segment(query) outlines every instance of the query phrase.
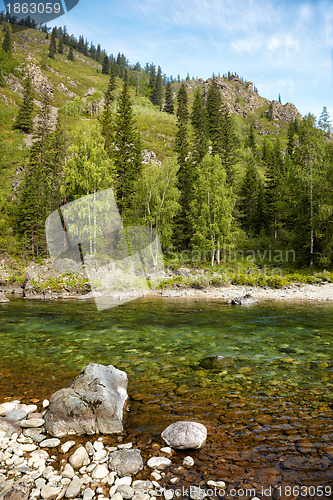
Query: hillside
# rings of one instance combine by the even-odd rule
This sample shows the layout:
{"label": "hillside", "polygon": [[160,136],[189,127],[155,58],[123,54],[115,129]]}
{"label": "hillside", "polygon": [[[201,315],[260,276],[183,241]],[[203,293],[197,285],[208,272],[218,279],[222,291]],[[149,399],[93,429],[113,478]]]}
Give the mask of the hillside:
{"label": "hillside", "polygon": [[[144,168],[133,186],[135,191],[130,214],[131,222],[158,226],[164,248],[195,249],[205,244],[212,254],[212,263],[220,264],[220,248],[255,252],[259,249],[292,249],[296,256],[291,264],[302,263],[315,262],[322,268],[331,266],[331,225],[322,209],[331,211],[331,201],[320,186],[331,182],[329,171],[321,168],[331,159],[331,137],[313,125],[311,116],[304,120],[293,104],[270,101],[259,94],[253,83],[233,74],[204,79],[169,80],[164,74],[161,92],[162,106],[152,105],[152,89],[150,85],[155,66],[146,64],[145,70],[137,63],[134,68],[127,62],[121,77],[115,78],[111,110],[115,117],[127,78],[135,127],[139,133]],[[50,37],[43,31],[27,29],[12,32],[12,53],[8,58],[2,50],[0,95],[1,181],[0,250],[30,260],[25,234],[21,229],[27,222],[20,215],[23,183],[32,160],[31,154],[43,107],[43,96],[46,91],[49,101],[49,134],[54,130],[59,116],[70,160],[84,128],[92,135],[94,126],[103,116],[110,77],[104,70],[105,54],[103,64],[77,50],[73,50],[74,60],[68,60],[69,47],[64,45],[63,53],[56,52],[54,59],[49,58]],[[34,94],[34,130],[30,133],[13,130],[13,126],[24,92],[24,77],[29,74]],[[199,198],[216,183],[221,191],[213,193],[216,198],[215,223],[211,225],[211,215],[203,222],[193,203],[196,195],[198,203],[207,203]],[[301,149],[310,143],[306,137],[308,126],[320,159],[316,176],[306,177],[309,167]],[[166,95],[167,82],[171,89],[174,113],[161,111]],[[188,121],[182,124],[180,97],[184,88]],[[216,117],[208,111],[210,99],[217,99]],[[187,184],[201,175],[201,166],[208,171],[198,184]],[[308,179],[317,184],[309,187],[318,199],[309,201]],[[197,107],[203,115],[195,126],[193,115]],[[187,139],[179,146],[179,136],[182,125]],[[60,184],[66,175],[61,166],[58,175]],[[205,162],[203,158],[206,151],[212,157]],[[276,265],[269,256],[268,263],[271,268]],[[212,186],[204,185],[210,177]],[[177,233],[180,223],[183,235]],[[214,88],[218,95],[212,98]],[[317,240],[315,230],[321,235]]]}

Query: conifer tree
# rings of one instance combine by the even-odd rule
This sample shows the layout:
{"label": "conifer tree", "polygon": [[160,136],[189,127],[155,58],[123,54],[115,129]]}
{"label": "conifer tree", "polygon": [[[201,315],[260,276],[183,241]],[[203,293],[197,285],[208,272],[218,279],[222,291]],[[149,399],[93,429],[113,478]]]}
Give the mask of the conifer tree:
{"label": "conifer tree", "polygon": [[211,83],[208,89],[206,104],[207,120],[209,137],[211,141],[212,145],[212,154],[220,154],[221,150],[221,115],[222,101],[220,92],[215,77]]}
{"label": "conifer tree", "polygon": [[99,43],[97,46],[95,58],[97,62],[101,62],[101,46]]}
{"label": "conifer tree", "polygon": [[158,69],[153,90],[152,91],[152,95],[151,100],[153,104],[158,106],[161,110],[162,104],[162,77],[161,68],[159,65]]}
{"label": "conifer tree", "polygon": [[135,126],[135,122],[128,84],[124,81],[123,89],[119,96],[116,120],[114,146],[114,155],[116,174],[116,190],[118,206],[121,214],[125,214],[131,208],[134,186],[134,184],[140,174],[142,163],[140,141],[138,132]]}
{"label": "conifer tree", "polygon": [[254,131],[254,127],[252,121],[249,128],[249,132],[245,142],[245,145],[252,150],[253,153],[256,153],[256,141]]}
{"label": "conifer tree", "polygon": [[12,45],[11,32],[12,34],[11,25],[8,23],[4,23],[4,36],[2,44],[2,49],[7,53],[11,53],[12,51]]}
{"label": "conifer tree", "polygon": [[195,163],[199,163],[204,157],[208,151],[208,139],[207,120],[206,111],[204,107],[202,92],[199,88],[196,92],[194,97],[191,115],[191,122],[194,129],[194,137],[192,149],[193,149],[193,159]]}
{"label": "conifer tree", "polygon": [[326,134],[329,134],[331,130],[331,123],[329,114],[325,105],[319,118],[318,124],[319,128],[323,130]]}
{"label": "conifer tree", "polygon": [[67,57],[69,59],[67,60],[74,61],[74,54],[73,47],[70,47],[68,53]]}
{"label": "conifer tree", "polygon": [[109,59],[107,55],[105,54],[103,59],[102,68],[102,73],[104,74],[108,74],[109,72]]}
{"label": "conifer tree", "polygon": [[102,133],[105,138],[105,147],[109,155],[112,156],[112,150],[111,146],[113,142],[114,138],[114,128],[112,108],[114,103],[115,99],[114,93],[116,89],[116,84],[115,69],[113,64],[110,71],[110,77],[107,89],[105,93],[105,101],[103,113],[101,119]]}
{"label": "conifer tree", "polygon": [[33,103],[34,95],[29,74],[27,74],[24,79],[23,84],[23,100],[19,108],[13,128],[23,131],[24,133],[28,133],[32,132],[33,126],[33,111],[34,107]]}
{"label": "conifer tree", "polygon": [[235,181],[235,167],[237,160],[237,153],[239,146],[239,142],[237,134],[236,126],[233,115],[231,115],[225,106],[221,116],[221,133],[220,131],[221,138],[220,149],[219,153],[223,164],[226,171],[227,179],[228,183],[233,186]]}
{"label": "conifer tree", "polygon": [[274,239],[276,240],[278,236],[278,231],[281,222],[282,190],[284,163],[279,138],[277,137],[276,143],[275,143],[271,159],[266,172],[267,185],[266,186],[266,197],[271,226],[273,229]]}
{"label": "conifer tree", "polygon": [[258,205],[261,185],[259,173],[253,157],[251,156],[247,163],[245,176],[242,183],[240,195],[241,195],[241,202],[242,220],[244,228],[248,231],[256,230]]}
{"label": "conifer tree", "polygon": [[49,48],[49,58],[54,59],[57,50],[56,43],[56,28],[53,28],[51,35],[50,43]]}
{"label": "conifer tree", "polygon": [[268,120],[271,121],[273,120],[273,105],[274,104],[270,103],[268,110],[266,114]]}
{"label": "conifer tree", "polygon": [[174,112],[173,93],[172,88],[170,81],[168,81],[166,85],[165,100],[163,111],[169,113],[169,114],[173,114]]}
{"label": "conifer tree", "polygon": [[62,35],[59,39],[58,46],[58,50],[59,54],[63,54],[63,38]]}
{"label": "conifer tree", "polygon": [[189,210],[193,184],[193,174],[189,157],[188,123],[189,119],[188,100],[185,84],[182,83],[177,95],[177,126],[175,146],[175,150],[178,155],[178,160],[179,168],[177,176],[178,178],[178,186],[180,193],[180,201],[181,209],[177,221],[177,240],[181,246],[186,247],[190,240],[190,235]]}

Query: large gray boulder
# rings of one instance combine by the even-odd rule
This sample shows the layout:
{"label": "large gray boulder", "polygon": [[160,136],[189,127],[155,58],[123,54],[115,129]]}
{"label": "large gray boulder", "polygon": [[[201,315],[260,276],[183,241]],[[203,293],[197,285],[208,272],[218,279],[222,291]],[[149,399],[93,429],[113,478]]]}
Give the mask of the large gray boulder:
{"label": "large gray boulder", "polygon": [[124,407],[127,397],[127,374],[111,365],[106,366],[91,362],[68,387],[58,391],[51,396],[48,408],[44,416],[46,431],[54,437],[61,437],[76,434],[91,434],[101,433],[110,434],[122,432],[123,428],[122,424]]}
{"label": "large gray boulder", "polygon": [[196,422],[186,421],[179,421],[170,425],[162,432],[161,436],[167,445],[175,449],[198,449],[202,447],[206,440],[207,436],[207,430],[205,426],[201,424]]}

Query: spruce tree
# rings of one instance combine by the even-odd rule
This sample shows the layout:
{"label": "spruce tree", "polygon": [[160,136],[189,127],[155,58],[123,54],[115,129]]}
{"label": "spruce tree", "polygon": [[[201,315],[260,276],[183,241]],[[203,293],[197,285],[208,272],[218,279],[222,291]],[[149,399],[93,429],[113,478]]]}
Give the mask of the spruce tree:
{"label": "spruce tree", "polygon": [[102,69],[102,73],[104,74],[108,74],[109,72],[109,59],[107,55],[105,53],[103,60]]}
{"label": "spruce tree", "polygon": [[124,81],[123,89],[119,96],[116,120],[114,146],[114,157],[116,173],[116,191],[118,206],[121,214],[126,214],[131,207],[134,188],[134,184],[140,174],[142,163],[140,141],[138,132],[136,128],[128,84]]}
{"label": "spruce tree", "polygon": [[271,161],[268,165],[266,173],[267,184],[266,187],[266,197],[270,222],[273,231],[274,239],[276,240],[278,236],[278,230],[281,226],[282,200],[282,188],[284,168],[284,163],[279,139],[278,136],[272,153]]}
{"label": "spruce tree", "polygon": [[154,87],[152,91],[152,95],[151,100],[153,104],[158,106],[161,110],[162,104],[162,75],[160,66],[159,65],[155,81]]}
{"label": "spruce tree", "polygon": [[50,41],[49,50],[49,58],[54,59],[57,50],[56,43],[56,28],[53,28]]}
{"label": "spruce tree", "polygon": [[63,37],[61,37],[59,38],[58,47],[58,52],[61,54],[63,54]]}
{"label": "spruce tree", "polygon": [[249,128],[249,132],[245,142],[245,145],[252,150],[253,153],[256,153],[256,141],[254,131],[254,127],[252,121]]}
{"label": "spruce tree", "polygon": [[169,114],[173,114],[174,112],[173,93],[172,87],[170,81],[168,81],[166,85],[165,100],[163,111],[169,113]]}
{"label": "spruce tree", "polygon": [[234,185],[235,179],[235,166],[237,162],[237,153],[239,146],[239,142],[237,134],[236,124],[233,116],[231,115],[226,107],[224,107],[224,110],[221,114],[221,129],[220,134],[221,140],[219,153],[226,172],[227,177],[227,181],[230,185]]}
{"label": "spruce tree", "polygon": [[32,88],[30,76],[27,74],[24,79],[23,84],[23,100],[19,108],[13,128],[23,131],[24,133],[28,133],[32,132],[33,128],[33,114],[34,104],[33,106],[34,93]]}
{"label": "spruce tree", "polygon": [[101,47],[99,43],[96,50],[96,53],[95,58],[97,62],[101,62]]}
{"label": "spruce tree", "polygon": [[11,26],[9,23],[5,23],[4,26],[4,36],[2,44],[2,49],[8,54],[12,52],[12,47],[11,32],[12,34]]}
{"label": "spruce tree", "polygon": [[68,53],[67,57],[69,59],[67,60],[74,61],[74,54],[73,47],[70,47]]}
{"label": "spruce tree", "polygon": [[215,79],[214,77],[208,89],[206,103],[207,122],[208,128],[208,132],[212,145],[212,154],[220,154],[221,150],[221,123],[222,117],[221,113],[222,103],[221,95]]}
{"label": "spruce tree", "polygon": [[256,229],[257,221],[257,212],[261,185],[259,173],[254,158],[251,156],[247,163],[245,176],[242,184],[240,193],[241,199],[241,207],[243,227],[248,231],[252,231]]}
{"label": "spruce tree", "polygon": [[102,129],[102,133],[105,138],[105,147],[109,155],[112,156],[112,151],[111,146],[113,142],[114,138],[114,128],[112,108],[115,98],[114,93],[116,89],[116,83],[115,70],[114,65],[111,68],[110,77],[107,89],[105,93],[105,97],[104,108],[101,120]]}
{"label": "spruce tree", "polygon": [[319,118],[318,124],[319,128],[323,130],[326,134],[330,134],[331,130],[331,125],[330,116],[327,110],[327,108],[328,107],[324,106],[321,114]]}
{"label": "spruce tree", "polygon": [[181,209],[176,222],[176,235],[178,244],[185,248],[189,245],[191,235],[189,217],[189,211],[193,185],[192,169],[189,158],[189,150],[188,127],[189,116],[188,107],[188,98],[184,82],[177,93],[177,125],[175,149],[178,155],[178,159],[179,169],[177,174],[178,180],[178,186],[180,193],[180,201]]}
{"label": "spruce tree", "polygon": [[195,163],[199,163],[204,157],[208,151],[208,131],[206,111],[203,100],[202,92],[199,88],[196,92],[194,97],[191,115],[191,121],[194,131],[194,136],[192,148],[193,150],[193,159]]}

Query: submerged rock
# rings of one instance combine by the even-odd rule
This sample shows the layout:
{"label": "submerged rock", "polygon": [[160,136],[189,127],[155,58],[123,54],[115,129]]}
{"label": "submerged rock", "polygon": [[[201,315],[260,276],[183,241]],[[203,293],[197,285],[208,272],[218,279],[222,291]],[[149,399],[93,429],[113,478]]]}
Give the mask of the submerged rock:
{"label": "submerged rock", "polygon": [[9,300],[6,296],[4,292],[0,291],[0,303],[5,303],[9,302]]}
{"label": "submerged rock", "polygon": [[242,297],[238,297],[231,300],[231,304],[234,305],[248,305],[260,302],[249,294],[247,294]]}
{"label": "submerged rock", "polygon": [[235,362],[231,357],[220,355],[216,355],[218,356],[213,356],[204,358],[204,359],[199,362],[199,366],[204,369],[211,370],[215,370],[219,371],[224,370],[226,366],[230,366],[234,364]]}
{"label": "submerged rock", "polygon": [[127,399],[127,374],[111,365],[106,366],[91,362],[67,388],[58,391],[52,395],[44,417],[46,430],[54,437],[61,437],[73,434],[89,434],[102,433],[109,434],[122,432],[123,428],[122,422],[124,406]]}
{"label": "submerged rock", "polygon": [[207,436],[207,430],[205,426],[201,424],[196,422],[184,421],[179,421],[168,426],[162,433],[161,436],[164,441],[171,447],[175,449],[198,449],[202,447],[206,440]]}

